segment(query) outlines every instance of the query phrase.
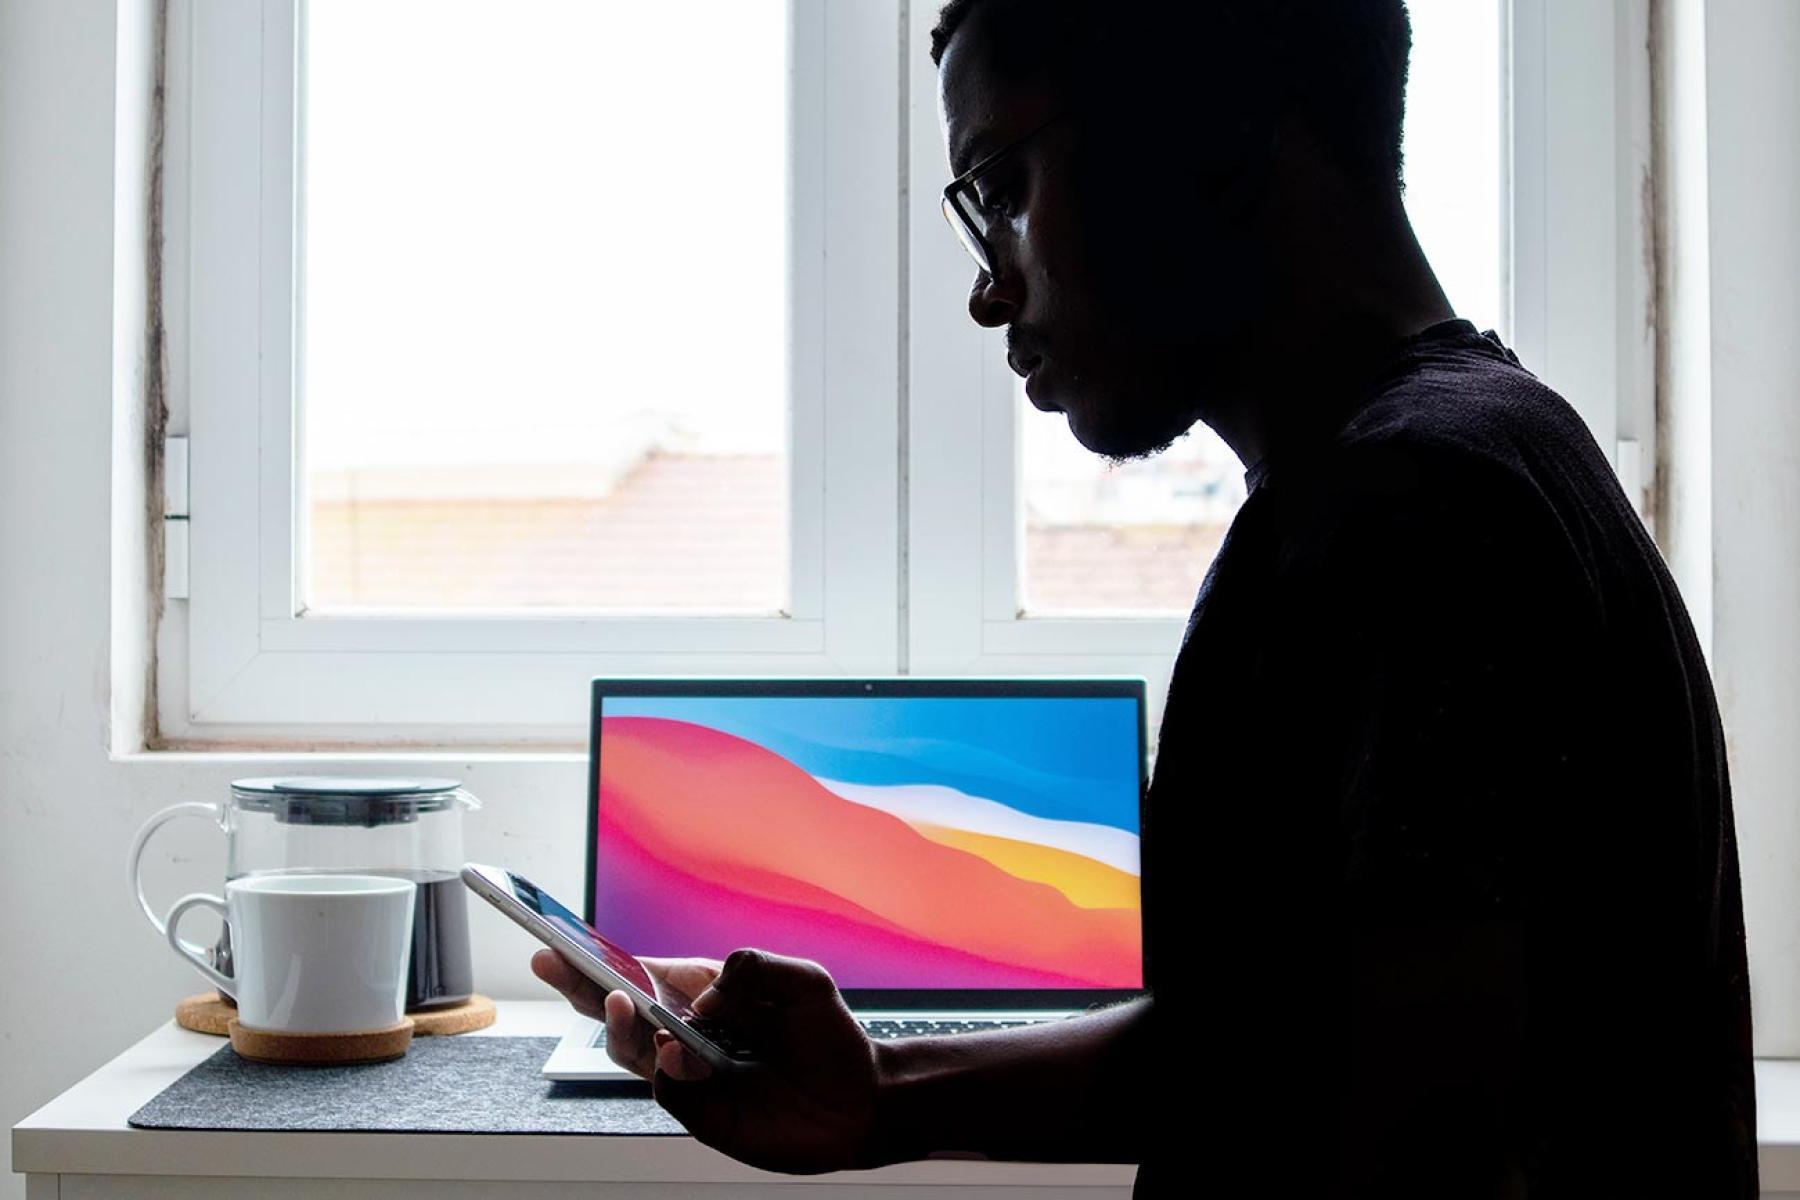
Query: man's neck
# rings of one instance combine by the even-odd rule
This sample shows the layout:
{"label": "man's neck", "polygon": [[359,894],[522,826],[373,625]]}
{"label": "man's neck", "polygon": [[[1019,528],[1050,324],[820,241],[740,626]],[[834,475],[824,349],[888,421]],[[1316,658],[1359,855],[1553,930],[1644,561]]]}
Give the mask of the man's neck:
{"label": "man's neck", "polygon": [[1417,258],[1422,275],[1404,287],[1381,296],[1382,306],[1333,306],[1289,313],[1268,323],[1244,361],[1252,366],[1228,404],[1206,420],[1248,469],[1289,443],[1327,431],[1320,427],[1346,418],[1346,409],[1364,392],[1404,339],[1457,316],[1421,253]]}
{"label": "man's neck", "polygon": [[1280,361],[1283,356],[1293,361],[1290,368],[1251,383],[1225,411],[1209,416],[1207,421],[1248,469],[1291,443],[1331,432],[1326,426],[1341,422],[1403,340],[1456,315],[1447,307],[1398,323],[1352,329],[1342,326],[1302,324],[1288,328],[1310,331],[1301,343],[1291,339],[1253,360],[1265,363]]}
{"label": "man's neck", "polygon": [[1320,424],[1339,418],[1403,340],[1456,315],[1413,234],[1396,191],[1375,203],[1345,204],[1356,216],[1328,229],[1290,213],[1294,226],[1308,231],[1293,244],[1287,262],[1285,295],[1294,298],[1260,327],[1241,357],[1246,372],[1228,402],[1204,418],[1249,468],[1299,437],[1317,434]]}

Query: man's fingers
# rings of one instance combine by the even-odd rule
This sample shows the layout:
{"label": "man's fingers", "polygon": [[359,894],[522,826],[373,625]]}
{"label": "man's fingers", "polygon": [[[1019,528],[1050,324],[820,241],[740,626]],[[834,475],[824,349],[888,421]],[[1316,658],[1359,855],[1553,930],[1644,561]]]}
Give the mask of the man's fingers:
{"label": "man's fingers", "polygon": [[608,1054],[615,1062],[647,1080],[653,1075],[656,1067],[655,1050],[650,1037],[651,1027],[637,1015],[631,999],[623,992],[614,991],[606,996],[604,1016],[607,1033],[606,1044]]}
{"label": "man's fingers", "polygon": [[671,1034],[665,1030],[657,1030],[655,1034],[655,1063],[657,1071],[679,1082],[693,1082],[707,1079],[712,1073],[710,1066],[691,1053]]}
{"label": "man's fingers", "polygon": [[674,966],[665,978],[669,986],[691,1000],[706,990],[717,978],[721,964],[709,961],[685,961]]}
{"label": "man's fingers", "polygon": [[536,952],[531,961],[532,970],[536,976],[562,994],[578,1012],[595,1019],[603,1019],[606,990],[577,970],[553,950],[543,949]]}
{"label": "man's fingers", "polygon": [[717,976],[722,966],[717,960],[695,958],[681,959],[646,958],[639,959],[659,985],[664,985],[689,1000],[703,992]]}
{"label": "man's fingers", "polygon": [[[549,948],[534,953],[530,966],[538,977],[564,995],[578,1012],[605,1023],[607,1053],[613,1061],[648,1080],[662,1068],[673,1080],[695,1081],[707,1078],[712,1070],[665,1032],[656,1030],[637,1013],[631,997],[622,991],[608,991]],[[720,965],[710,960],[642,960],[655,978],[688,996],[705,991],[718,974]]]}

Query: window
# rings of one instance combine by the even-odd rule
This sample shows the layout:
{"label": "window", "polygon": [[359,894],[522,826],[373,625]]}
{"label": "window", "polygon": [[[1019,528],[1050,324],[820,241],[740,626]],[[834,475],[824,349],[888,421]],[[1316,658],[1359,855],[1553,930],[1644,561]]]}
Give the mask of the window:
{"label": "window", "polygon": [[[786,450],[788,16],[784,4],[691,0],[675,5],[598,5],[579,0],[533,0],[496,15],[492,4],[430,0],[321,1],[304,7],[298,51],[300,87],[297,388],[302,534],[297,543],[302,612],[502,609],[780,613],[789,607]],[[652,102],[656,120],[611,119]],[[641,52],[670,42],[680,23],[680,55]],[[731,179],[731,203],[719,203],[719,179]]]}
{"label": "window", "polygon": [[[171,168],[170,308],[177,374],[174,426],[192,438],[191,599],[171,601],[162,634],[161,725],[171,740],[575,744],[584,725],[587,677],[600,673],[1143,673],[1159,697],[1191,595],[1242,495],[1241,467],[1203,427],[1156,460],[1108,469],[1019,399],[996,337],[966,319],[967,264],[934,208],[945,167],[926,41],[936,5],[882,0],[690,0],[654,5],[584,0],[267,0],[226,6],[177,0]],[[1629,212],[1625,156],[1597,161],[1590,147],[1617,122],[1613,61],[1624,43],[1610,10],[1525,0],[1416,0],[1408,207],[1458,309],[1501,332],[1587,415],[1604,445],[1634,422],[1620,381],[1619,212]],[[730,178],[731,205],[709,193]]]}
{"label": "window", "polygon": [[[896,7],[807,0],[683,0],[683,4],[421,4],[262,0],[249,4],[187,4],[186,121],[170,160],[177,177],[173,337],[184,343],[182,395],[191,443],[191,600],[174,602],[164,623],[159,713],[169,739],[578,743],[585,718],[585,679],[598,672],[887,673],[897,667],[898,145]],[[541,101],[575,104],[592,88],[548,42],[581,42],[663,73],[655,92],[590,114],[590,136],[553,111],[535,129],[482,127],[463,96],[493,78],[466,61],[474,38],[493,56],[528,53],[546,70],[517,88]],[[680,255],[707,249],[710,230],[684,230],[681,247],[654,241],[696,210],[685,163],[752,152],[778,136],[785,152],[749,179],[743,221],[757,223],[756,243],[727,286]],[[678,46],[707,23],[726,22],[782,64],[746,64],[762,99],[728,115],[658,97],[682,79]],[[534,537],[567,538],[586,575],[564,591],[532,571],[506,580],[519,531],[475,530],[469,508],[480,501],[485,517],[537,508]],[[660,252],[664,273],[558,313],[534,296],[465,295],[478,287],[531,290],[553,272],[521,253],[553,254],[568,272],[638,270]],[[684,551],[633,516],[655,488],[716,515],[725,486],[741,537]],[[463,510],[397,535],[405,552],[371,560],[355,547],[408,504]],[[545,390],[606,387],[612,409],[578,406],[589,431],[564,428]],[[618,232],[572,210],[584,202],[643,206],[638,226]],[[598,577],[595,527],[647,550]],[[458,388],[497,392],[477,425],[433,397]],[[455,192],[428,214],[397,197],[424,179]],[[531,414],[536,436],[495,436],[494,410]],[[641,405],[620,363],[657,372]],[[417,48],[372,68],[366,57],[409,36]],[[349,123],[369,126],[329,149],[307,143]],[[509,176],[517,192],[455,178],[482,170]],[[649,123],[654,145],[605,140]],[[675,558],[707,560],[705,575],[672,570]],[[480,110],[504,126],[507,99]],[[407,437],[408,422],[424,414],[436,424]],[[372,129],[387,146],[354,149]],[[745,353],[725,325],[756,339]],[[503,11],[508,34],[481,26]],[[597,362],[601,336],[621,339]],[[778,188],[778,228],[765,227]]]}

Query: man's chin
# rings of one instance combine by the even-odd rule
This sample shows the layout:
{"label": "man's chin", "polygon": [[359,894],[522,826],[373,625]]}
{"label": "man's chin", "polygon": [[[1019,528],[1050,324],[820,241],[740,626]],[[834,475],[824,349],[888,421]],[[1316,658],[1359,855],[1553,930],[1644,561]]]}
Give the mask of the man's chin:
{"label": "man's chin", "polygon": [[1068,422],[1071,433],[1082,446],[1116,465],[1158,455],[1185,433],[1185,429],[1170,430],[1161,428],[1155,430],[1127,427],[1087,419],[1087,414],[1072,410],[1068,414]]}

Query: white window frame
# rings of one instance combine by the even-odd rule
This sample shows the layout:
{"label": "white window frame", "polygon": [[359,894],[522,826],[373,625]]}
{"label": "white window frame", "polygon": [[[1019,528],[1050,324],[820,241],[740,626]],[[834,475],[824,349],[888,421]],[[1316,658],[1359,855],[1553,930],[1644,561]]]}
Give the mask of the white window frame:
{"label": "white window frame", "polygon": [[[932,0],[792,0],[792,612],[785,616],[296,617],[294,610],[293,424],[295,0],[224,4],[173,0],[167,251],[174,432],[192,433],[191,600],[170,600],[159,638],[158,705],[164,740],[178,744],[578,744],[583,732],[586,677],[603,673],[1040,675],[1125,673],[1145,676],[1158,709],[1185,618],[1022,615],[1019,410],[998,334],[975,327],[965,309],[971,270],[937,210],[947,169],[936,112],[937,78],[924,50],[938,5]],[[1639,185],[1649,155],[1644,0],[1513,0],[1506,6],[1509,156],[1506,171],[1511,341],[1525,363],[1572,401],[1607,452],[1633,442],[1641,462],[1654,462],[1650,353]]]}
{"label": "white window frame", "polygon": [[[1022,613],[1019,406],[999,333],[974,327],[965,309],[973,269],[942,226],[935,181],[947,178],[934,71],[922,54],[911,63],[909,249],[909,662],[921,674],[1123,672],[1144,675],[1159,705],[1187,615],[1123,617],[1033,616]],[[1652,426],[1648,328],[1643,321],[1638,186],[1647,156],[1647,92],[1639,96],[1643,0],[1515,0],[1503,7],[1510,85],[1502,103],[1510,144],[1502,204],[1510,241],[1511,342],[1522,361],[1572,402],[1610,457],[1622,439],[1647,439]],[[912,11],[912,42],[923,46],[935,17],[934,5],[917,5]],[[1207,563],[1194,563],[1195,587]],[[1644,129],[1642,146],[1629,134]]]}
{"label": "white window frame", "polygon": [[303,736],[311,740],[576,741],[583,735],[587,677],[605,673],[888,673],[899,669],[897,497],[899,218],[898,0],[842,5],[823,0],[791,0],[790,607],[786,614],[762,616],[511,614],[482,617],[299,616],[296,562],[295,439],[298,87],[299,2],[183,3],[171,19],[188,37],[178,61],[186,81],[176,187],[187,208],[172,215],[167,255],[182,262],[169,324],[185,374],[184,412],[191,452],[191,599],[169,601],[161,642],[160,719],[164,738],[181,743]]}

